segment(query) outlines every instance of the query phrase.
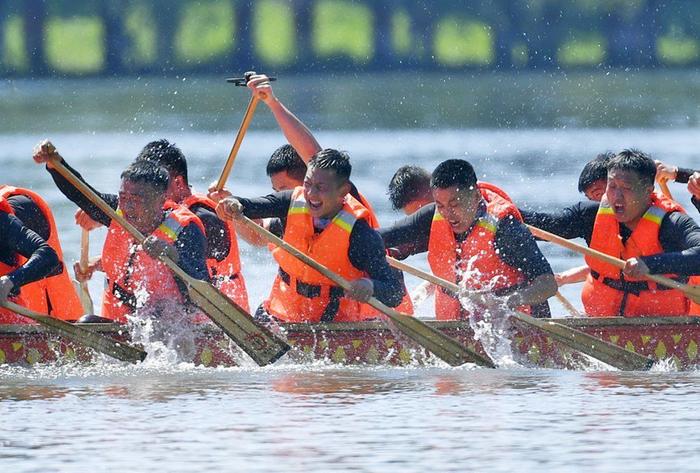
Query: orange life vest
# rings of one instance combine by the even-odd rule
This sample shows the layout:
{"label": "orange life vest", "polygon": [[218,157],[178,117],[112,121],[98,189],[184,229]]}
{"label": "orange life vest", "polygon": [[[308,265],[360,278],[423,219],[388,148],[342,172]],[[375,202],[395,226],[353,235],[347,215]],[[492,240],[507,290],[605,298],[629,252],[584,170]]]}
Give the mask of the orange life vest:
{"label": "orange life vest", "polygon": [[[476,220],[468,236],[459,244],[450,225],[436,209],[432,221],[428,252],[428,259],[432,272],[436,275],[451,282],[457,282],[457,273],[461,274],[460,285],[473,290],[489,289],[496,293],[507,292],[509,288],[525,283],[526,279],[520,270],[512,267],[501,260],[494,248],[495,237],[499,221],[510,216],[522,220],[519,211],[504,191],[491,184],[481,182],[477,185],[486,204],[486,212]],[[435,294],[435,310],[437,320],[454,320],[468,315],[458,300],[446,291],[438,288]],[[529,312],[529,306],[517,308],[522,311]]]}
{"label": "orange life vest", "polygon": [[[274,248],[273,255],[281,268],[274,282],[270,297],[264,304],[266,311],[277,318],[287,322],[318,322],[322,321],[351,322],[365,319],[359,302],[343,297],[343,290],[318,272],[280,248]],[[352,280],[367,277],[367,274],[354,267],[349,259],[350,237],[353,227],[357,220],[367,218],[368,212],[366,208],[349,196],[340,212],[336,215],[324,230],[317,234],[314,229],[313,221],[303,194],[303,187],[297,187],[293,192],[285,229],[284,240],[345,279]]]}
{"label": "orange life vest", "polygon": [[[586,261],[591,271],[584,284],[582,295],[582,300],[587,314],[591,316],[619,316],[632,317],[648,315],[657,315],[680,316],[688,314],[689,306],[688,299],[679,291],[665,288],[651,281],[629,278],[623,275],[621,270],[598,259],[586,256]],[[651,204],[625,243],[620,236],[620,225],[605,197],[601,202],[595,221],[590,246],[591,248],[624,260],[635,257],[654,255],[663,252],[659,239],[659,229],[666,214],[672,212],[683,212],[682,207],[675,202],[654,192],[651,199]]]}
{"label": "orange life vest", "polygon": [[[145,306],[167,300],[184,303],[184,299],[171,270],[162,262],[149,256],[119,224],[112,220],[108,231],[102,254],[102,268],[107,278],[103,301],[102,316],[121,323],[127,322],[126,316]],[[152,234],[157,238],[171,244],[175,243],[181,231],[189,225],[195,224],[204,232],[203,226],[199,218],[182,206],[170,203],[168,216]]]}
{"label": "orange life vest", "polygon": [[[64,262],[62,248],[58,236],[58,232],[53,215],[47,203],[37,194],[31,190],[5,185],[0,187],[0,198],[8,198],[18,195],[26,196],[38,207],[49,226],[49,237],[47,241],[48,245],[55,251],[62,266],[61,274],[43,278],[25,285],[21,289],[21,295],[26,304],[26,307],[37,312],[44,313],[63,320],[77,320],[84,312],[78,295],[69,275],[67,266]],[[24,262],[26,258],[20,257],[20,265]],[[14,215],[14,211],[9,212]]]}
{"label": "orange life vest", "polygon": [[[216,258],[207,258],[207,265],[214,284],[219,289],[232,300],[248,312],[250,311],[248,297],[244,278],[241,272],[241,267],[237,236],[234,225],[232,221],[225,221],[229,234],[229,251],[227,256],[221,261],[217,261]],[[203,194],[194,193],[181,202],[185,207],[191,210],[194,205],[202,205],[215,213],[216,203]]]}
{"label": "orange life vest", "polygon": [[[32,320],[21,316],[7,309],[0,307],[0,324],[30,324],[34,322]],[[20,255],[17,253],[15,260],[15,264],[11,265],[0,262],[0,277],[8,274],[20,267],[19,260]],[[13,214],[13,210],[5,198],[0,197],[0,212],[8,214]],[[22,299],[21,294],[9,298],[10,301],[26,307],[26,302]]]}

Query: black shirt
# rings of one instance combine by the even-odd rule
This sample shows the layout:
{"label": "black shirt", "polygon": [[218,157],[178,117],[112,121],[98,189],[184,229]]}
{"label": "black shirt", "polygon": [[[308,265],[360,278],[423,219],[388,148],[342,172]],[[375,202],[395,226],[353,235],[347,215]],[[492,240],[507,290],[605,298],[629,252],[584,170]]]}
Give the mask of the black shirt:
{"label": "black shirt", "polygon": [[[374,285],[374,296],[388,307],[395,307],[399,305],[404,295],[404,290],[401,274],[389,267],[381,239],[378,233],[374,230],[363,220],[358,220],[351,230],[348,257],[352,265],[359,270],[368,274]],[[262,197],[249,199],[236,197],[242,205],[244,214],[251,219],[277,217],[283,230],[286,226],[287,215],[291,202],[292,190],[270,194]]]}
{"label": "black shirt", "polygon": [[38,235],[22,224],[22,222],[14,216],[4,212],[0,212],[0,262],[10,266],[18,264],[18,254],[28,259],[22,266],[8,273],[8,277],[13,283],[16,289],[12,291],[13,296],[18,292],[18,288],[30,282],[38,280],[51,274],[60,263],[54,250]]}
{"label": "black shirt", "polygon": [[[647,266],[652,274],[674,274],[685,275],[700,274],[700,228],[688,215],[677,212],[665,214],[659,229],[659,241],[665,253],[640,258]],[[533,226],[568,239],[583,238],[589,245],[592,237],[593,227],[599,206],[597,202],[584,201],[552,213],[537,212],[529,210],[521,210],[525,222]],[[620,228],[620,235],[625,242],[633,232],[621,223]]]}
{"label": "black shirt", "polygon": [[[678,168],[676,175],[675,182],[681,183],[685,183],[687,184],[691,176],[696,172],[700,172],[696,170],[685,168]],[[693,196],[691,199],[691,201],[700,213],[700,201],[697,197]]]}

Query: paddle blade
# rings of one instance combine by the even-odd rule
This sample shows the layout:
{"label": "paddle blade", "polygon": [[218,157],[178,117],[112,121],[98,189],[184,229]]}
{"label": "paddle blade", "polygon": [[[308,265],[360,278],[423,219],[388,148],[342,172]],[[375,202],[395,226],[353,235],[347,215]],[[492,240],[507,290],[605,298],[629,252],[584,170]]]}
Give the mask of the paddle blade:
{"label": "paddle blade", "polygon": [[512,314],[515,319],[522,323],[540,330],[544,332],[554,340],[564,345],[621,370],[637,370],[642,371],[650,369],[653,364],[653,360],[613,344],[604,341],[576,329],[562,325],[550,320],[537,319],[517,312]]}
{"label": "paddle blade", "polygon": [[7,301],[4,305],[9,309],[52,329],[53,331],[78,344],[89,347],[99,352],[119,360],[134,363],[144,360],[147,355],[145,351],[132,346],[78,326],[52,317],[36,313],[18,305]]}
{"label": "paddle blade", "polygon": [[265,327],[255,322],[251,316],[242,308],[232,301],[217,289],[204,281],[191,279],[188,287],[190,298],[199,308],[260,366],[264,366],[273,363],[285,354],[291,348],[288,344]]}
{"label": "paddle blade", "polygon": [[400,314],[394,314],[390,312],[386,314],[397,328],[405,335],[447,363],[452,366],[459,366],[468,363],[474,363],[480,366],[491,368],[495,368],[495,364],[490,360],[471,350],[452,338],[416,318]]}

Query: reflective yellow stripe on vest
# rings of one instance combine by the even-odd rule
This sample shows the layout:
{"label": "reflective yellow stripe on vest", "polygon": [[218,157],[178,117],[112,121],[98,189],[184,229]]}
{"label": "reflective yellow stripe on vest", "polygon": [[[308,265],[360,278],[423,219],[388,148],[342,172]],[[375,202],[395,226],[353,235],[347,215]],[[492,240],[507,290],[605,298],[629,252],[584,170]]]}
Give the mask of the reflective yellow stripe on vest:
{"label": "reflective yellow stripe on vest", "polygon": [[178,221],[178,220],[171,215],[157,228],[171,238],[174,242],[178,237],[183,228]]}
{"label": "reflective yellow stripe on vest", "polygon": [[357,220],[355,216],[349,213],[342,209],[333,219],[333,223],[342,229],[349,233],[351,233],[353,227],[356,221]]}
{"label": "reflective yellow stripe on vest", "polygon": [[666,211],[660,208],[661,207],[651,206],[645,213],[642,218],[651,221],[657,225],[661,225],[661,221],[666,214]]}

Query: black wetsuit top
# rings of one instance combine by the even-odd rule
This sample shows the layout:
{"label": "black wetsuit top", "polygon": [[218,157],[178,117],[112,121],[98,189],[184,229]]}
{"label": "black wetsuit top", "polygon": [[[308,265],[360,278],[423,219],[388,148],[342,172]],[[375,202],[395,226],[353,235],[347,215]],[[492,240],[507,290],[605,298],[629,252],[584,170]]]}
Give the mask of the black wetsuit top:
{"label": "black wetsuit top", "polygon": [[[696,170],[685,168],[678,168],[675,180],[675,182],[681,183],[685,183],[687,184],[691,176],[696,172],[700,172]],[[697,197],[693,196],[691,199],[691,201],[700,213],[700,201]]]}
{"label": "black wetsuit top", "polygon": [[[351,263],[355,268],[368,274],[374,285],[374,296],[389,307],[395,307],[399,305],[404,295],[403,281],[399,273],[391,268],[386,261],[384,249],[379,235],[363,220],[359,220],[354,225],[350,235],[350,244],[348,256]],[[286,226],[287,214],[291,203],[292,191],[290,190],[271,194],[261,197],[251,199],[236,197],[242,205],[246,216],[252,219],[275,217],[279,219],[279,224],[283,230]]]}
{"label": "black wetsuit top", "polygon": [[10,295],[16,295],[22,285],[38,280],[54,273],[59,264],[58,258],[54,250],[38,235],[26,226],[16,217],[4,212],[0,212],[0,261],[12,267],[18,263],[18,254],[28,259],[23,265],[7,274],[8,278],[13,281],[15,288]]}
{"label": "black wetsuit top", "polygon": [[[659,229],[659,240],[664,252],[656,255],[646,256],[640,258],[647,266],[652,274],[674,274],[685,275],[700,274],[700,229],[691,217],[685,214],[677,212],[665,214]],[[568,239],[583,238],[590,246],[595,219],[600,205],[596,202],[584,201],[555,212],[550,213],[538,212],[530,210],[521,210],[525,222],[541,229]],[[632,231],[624,225],[620,225],[621,238],[625,241],[630,237]]]}

